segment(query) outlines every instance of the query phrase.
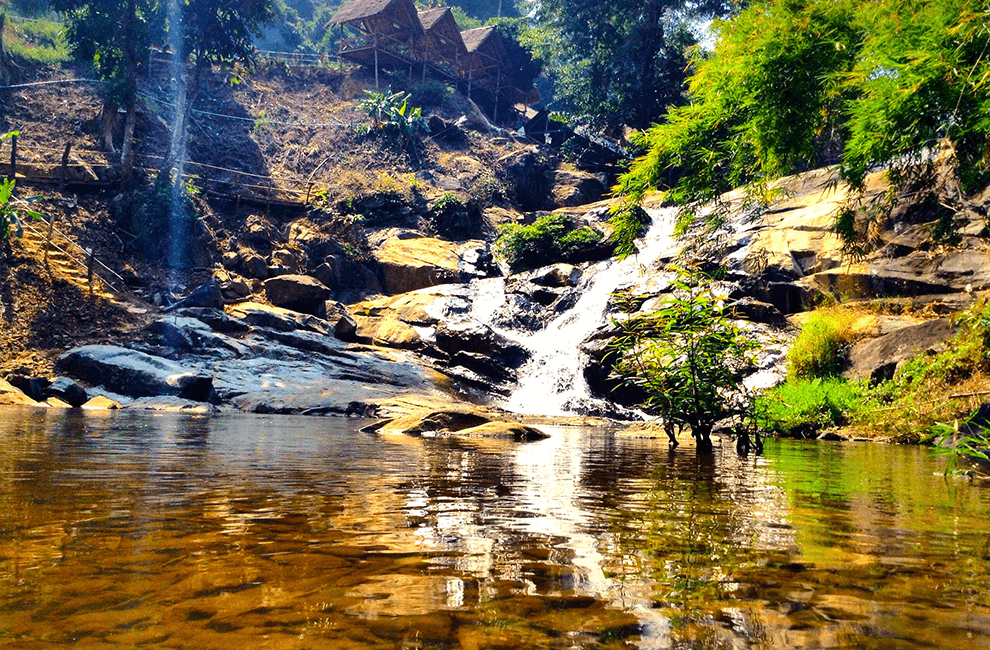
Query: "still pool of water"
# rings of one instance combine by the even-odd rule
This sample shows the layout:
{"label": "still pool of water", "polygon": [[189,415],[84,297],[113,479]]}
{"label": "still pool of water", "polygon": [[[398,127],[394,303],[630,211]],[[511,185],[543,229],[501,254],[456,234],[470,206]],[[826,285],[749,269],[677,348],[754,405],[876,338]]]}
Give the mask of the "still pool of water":
{"label": "still pool of water", "polygon": [[380,437],[359,432],[360,421],[312,418],[237,416],[206,418],[125,412],[27,411],[0,410],[0,647],[7,648],[411,648],[954,648],[990,648],[990,491],[942,474],[941,464],[924,449],[862,444],[771,442],[764,457],[739,458],[727,447],[706,460],[683,448],[670,453],[664,441],[625,438],[605,430],[558,426],[549,440],[520,445],[487,439]]}

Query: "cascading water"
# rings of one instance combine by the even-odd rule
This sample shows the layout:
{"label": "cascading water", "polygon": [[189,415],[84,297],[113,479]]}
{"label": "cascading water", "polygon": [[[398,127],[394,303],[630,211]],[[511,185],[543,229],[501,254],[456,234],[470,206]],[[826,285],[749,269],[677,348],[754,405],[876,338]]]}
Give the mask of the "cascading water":
{"label": "cascading water", "polygon": [[[573,307],[562,314],[537,333],[527,336],[504,332],[531,350],[532,358],[518,373],[520,380],[516,389],[502,406],[517,413],[547,415],[565,415],[573,412],[575,405],[588,403],[592,396],[582,371],[587,361],[579,346],[605,321],[609,299],[616,290],[626,287],[635,287],[645,280],[644,270],[651,268],[658,260],[674,248],[673,231],[674,215],[672,209],[649,210],[653,222],[640,245],[639,253],[620,261],[611,259],[590,266],[585,273],[585,280],[580,288],[580,298]],[[485,317],[476,310],[473,315],[481,321]],[[491,305],[492,300],[478,300],[479,303]],[[492,289],[497,286],[493,283],[487,286]]]}
{"label": "cascading water", "polygon": [[168,160],[174,164],[174,178],[170,190],[169,237],[168,264],[173,271],[181,267],[185,256],[186,234],[185,228],[187,219],[185,212],[184,191],[182,184],[186,154],[186,142],[184,120],[186,105],[186,91],[187,79],[184,59],[182,55],[184,47],[184,35],[182,11],[183,3],[179,0],[172,0],[169,4],[169,28],[168,33],[171,56],[169,71],[171,79],[170,89],[174,107],[171,126],[172,130]]}

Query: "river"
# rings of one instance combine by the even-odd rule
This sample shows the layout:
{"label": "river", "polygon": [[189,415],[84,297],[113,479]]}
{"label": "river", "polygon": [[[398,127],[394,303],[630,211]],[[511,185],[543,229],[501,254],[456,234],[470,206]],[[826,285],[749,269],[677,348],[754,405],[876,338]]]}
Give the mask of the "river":
{"label": "river", "polygon": [[605,429],[553,426],[551,439],[522,445],[484,439],[384,437],[361,433],[362,420],[234,415],[202,417],[142,413],[4,409],[0,419],[0,648],[331,648],[335,649],[712,648],[990,648],[990,490],[943,474],[941,461],[924,449],[873,444],[769,441],[765,456],[739,458],[728,444],[702,459],[683,446],[672,453],[663,440],[631,438]]}

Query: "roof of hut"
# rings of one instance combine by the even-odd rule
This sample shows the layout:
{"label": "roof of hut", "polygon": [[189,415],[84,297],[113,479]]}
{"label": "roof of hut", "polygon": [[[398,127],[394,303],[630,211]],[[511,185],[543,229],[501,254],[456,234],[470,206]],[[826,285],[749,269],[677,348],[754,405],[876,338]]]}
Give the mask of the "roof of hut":
{"label": "roof of hut", "polygon": [[328,25],[347,24],[387,20],[392,22],[397,29],[410,29],[417,33],[422,31],[416,8],[412,0],[348,0],[330,20]]}
{"label": "roof of hut", "polygon": [[472,72],[477,75],[486,76],[493,74],[495,70],[499,68],[504,57],[504,48],[498,31],[490,26],[463,31],[461,35],[467,49],[468,55],[463,63],[465,72]]}
{"label": "roof of hut", "polygon": [[490,26],[466,30],[461,32],[462,38],[469,52],[473,52],[483,45],[484,42],[495,32],[495,28]]}
{"label": "roof of hut", "polygon": [[466,51],[457,22],[449,8],[438,8],[420,12],[419,17],[425,32],[424,46],[440,54],[449,56]]}
{"label": "roof of hut", "polygon": [[445,14],[450,12],[449,8],[443,7],[430,9],[419,12],[419,18],[424,30],[428,31],[436,25],[436,24]]}

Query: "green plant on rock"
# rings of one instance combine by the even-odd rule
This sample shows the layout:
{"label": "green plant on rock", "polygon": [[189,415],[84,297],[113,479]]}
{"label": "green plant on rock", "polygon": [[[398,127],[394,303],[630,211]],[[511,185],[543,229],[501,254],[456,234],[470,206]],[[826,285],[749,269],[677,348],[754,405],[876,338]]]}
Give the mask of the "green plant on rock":
{"label": "green plant on rock", "polygon": [[505,224],[499,227],[500,235],[495,245],[496,256],[507,263],[512,271],[518,271],[530,269],[560,261],[569,261],[576,260],[582,252],[599,244],[601,240],[601,234],[588,227],[576,229],[568,216],[563,214],[551,214],[540,217],[531,225]]}
{"label": "green plant on rock", "polygon": [[849,423],[853,414],[863,409],[869,391],[862,384],[833,377],[825,378],[817,377],[813,379],[792,379],[757,397],[758,424],[765,430],[788,437],[810,437],[825,429],[844,426]]}
{"label": "green plant on rock", "polygon": [[855,336],[853,326],[857,317],[854,312],[838,307],[816,310],[804,325],[788,352],[788,376],[795,378],[811,379],[835,376],[840,372],[845,361],[847,351]]}
{"label": "green plant on rock", "polygon": [[690,430],[700,452],[712,451],[711,434],[716,422],[725,418],[744,414],[748,407],[735,398],[741,375],[753,365],[752,351],[757,344],[733,323],[722,296],[718,295],[710,278],[697,272],[682,270],[674,282],[675,290],[664,297],[659,309],[651,313],[634,315],[626,320],[616,320],[614,324],[621,332],[609,345],[618,358],[613,368],[613,378],[644,395],[643,408],[661,418],[666,432],[673,444],[677,445],[677,437],[685,428]]}

